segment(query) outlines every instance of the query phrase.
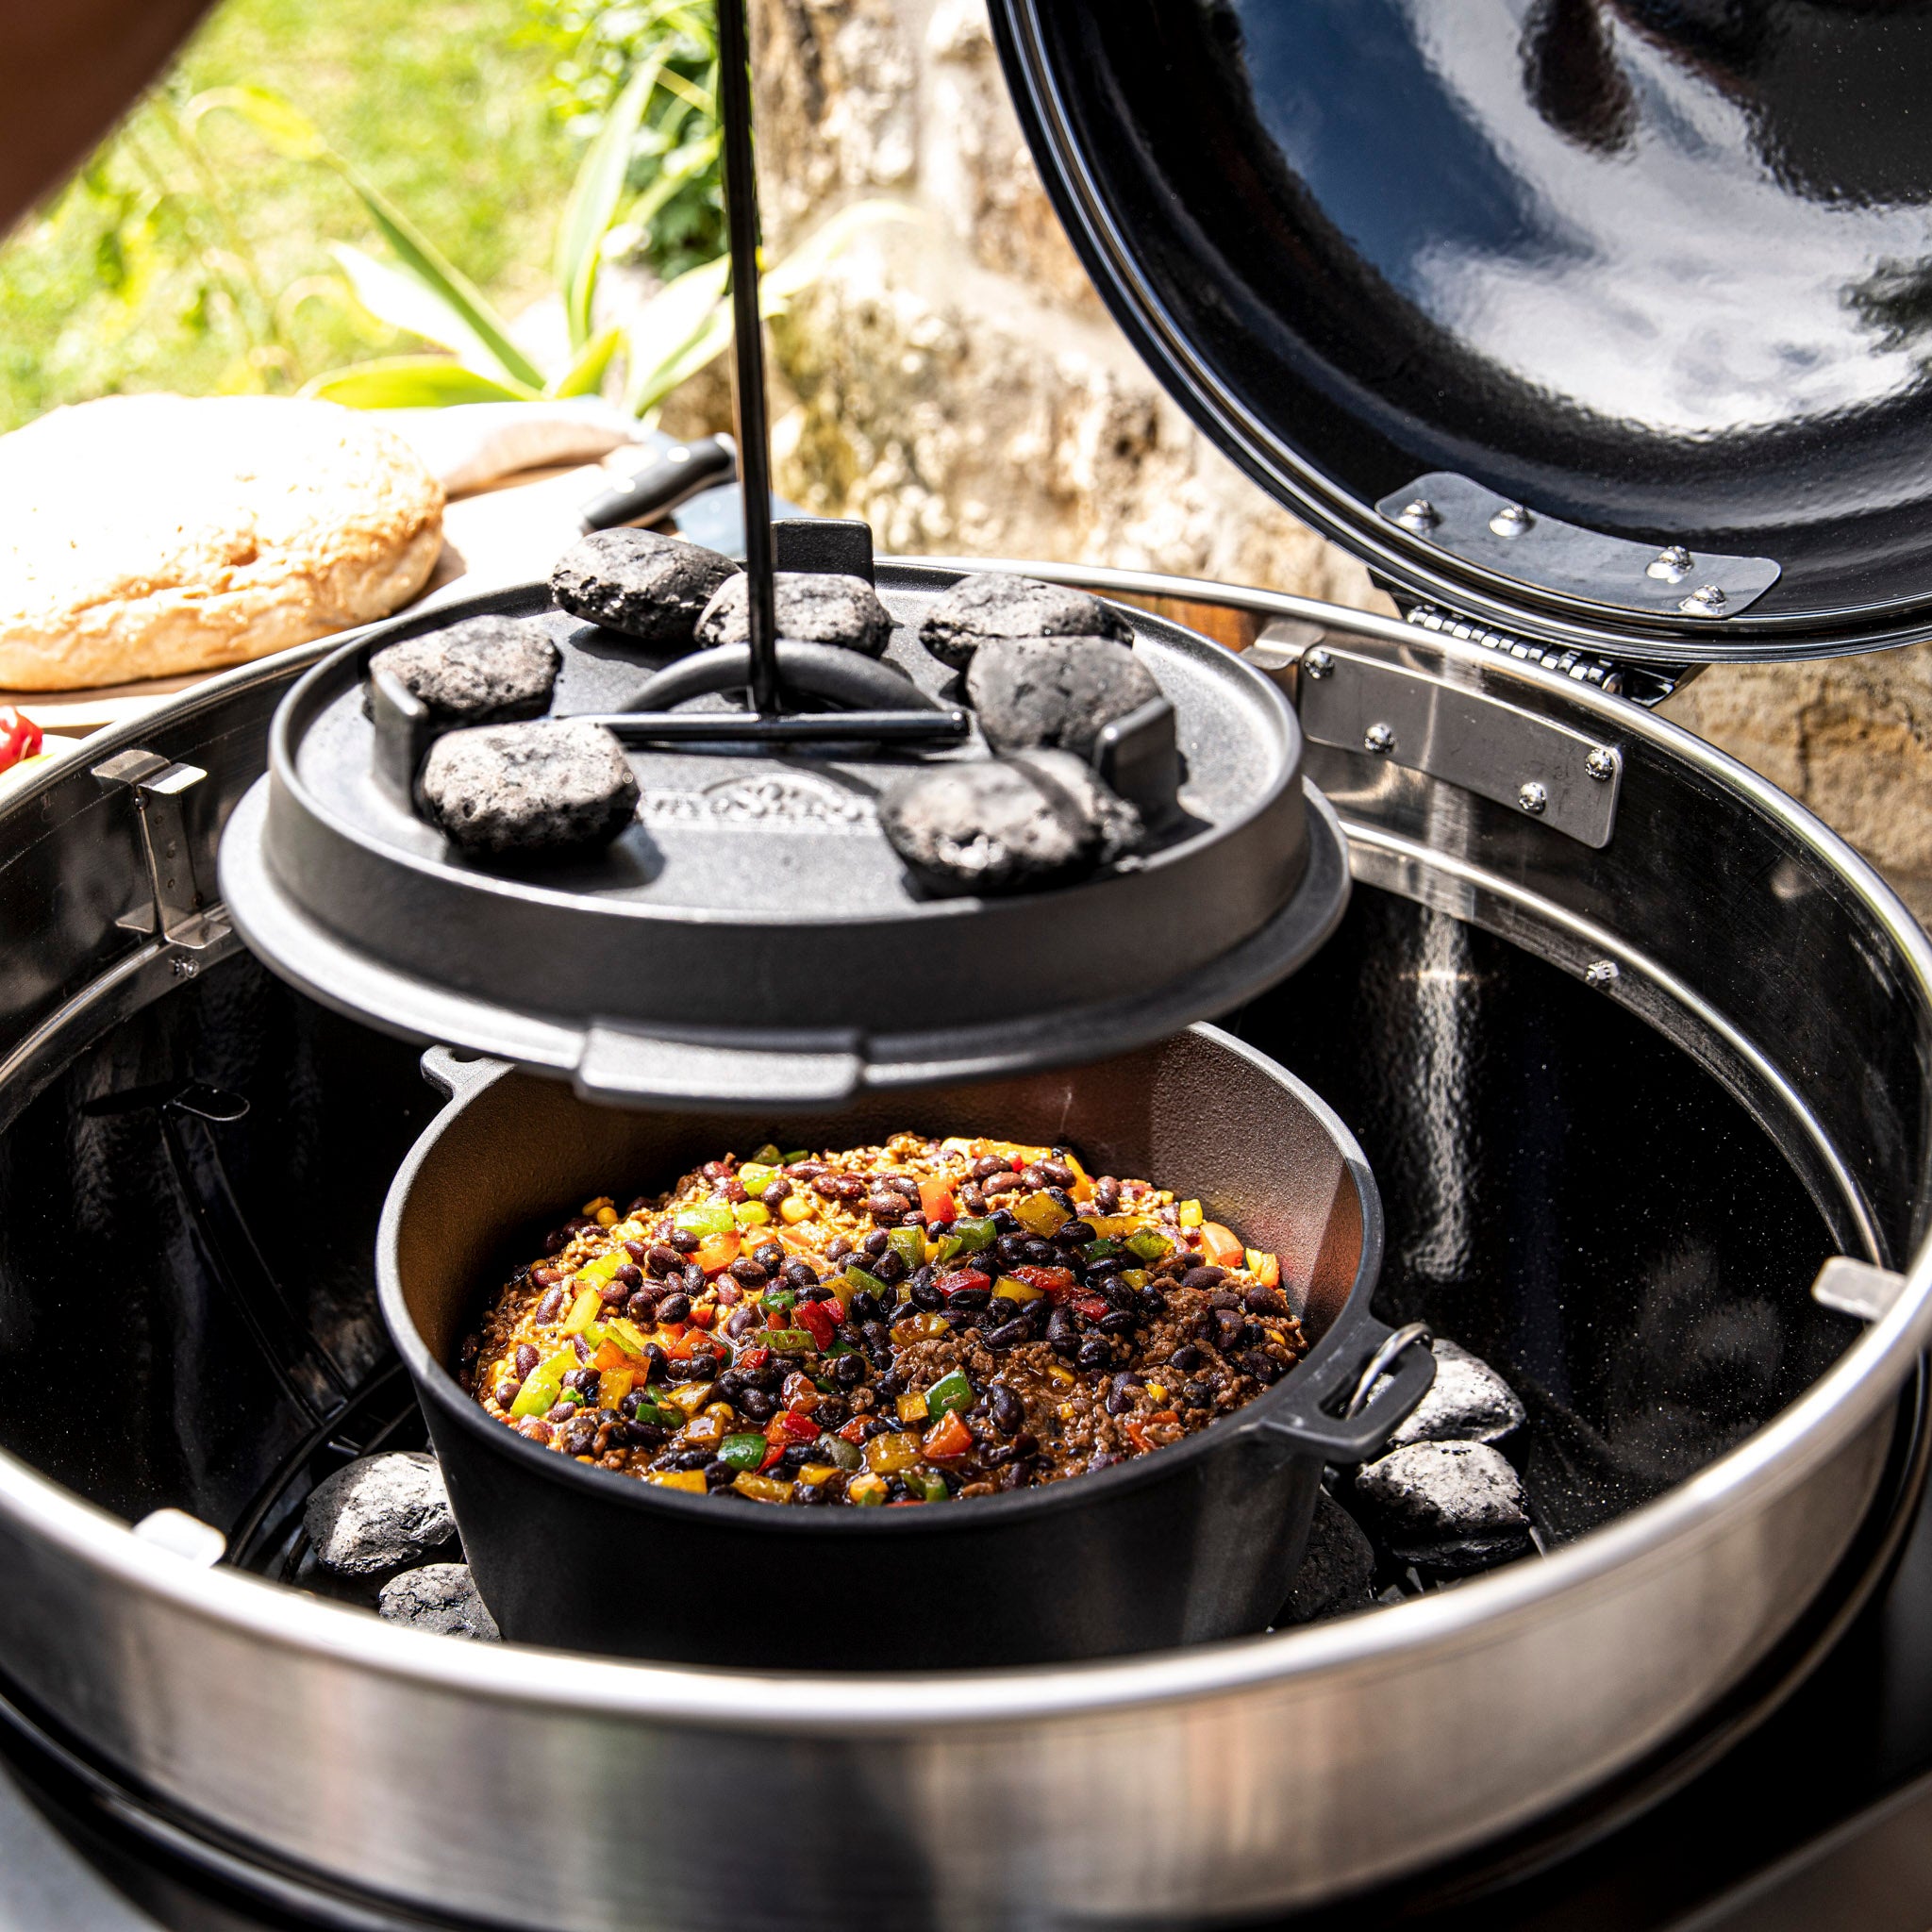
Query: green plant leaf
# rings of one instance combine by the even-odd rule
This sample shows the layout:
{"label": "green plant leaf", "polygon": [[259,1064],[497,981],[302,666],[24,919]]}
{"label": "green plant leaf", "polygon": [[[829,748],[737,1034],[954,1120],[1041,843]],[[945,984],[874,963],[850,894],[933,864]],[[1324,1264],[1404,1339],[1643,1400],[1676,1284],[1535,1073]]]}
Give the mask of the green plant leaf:
{"label": "green plant leaf", "polygon": [[809,286],[822,274],[832,258],[860,232],[885,222],[917,222],[923,219],[918,210],[905,204],[879,198],[854,204],[824,224],[781,261],[769,268],[761,278],[761,306],[769,313]]}
{"label": "green plant leaf", "polygon": [[398,267],[383,262],[348,243],[329,244],[362,308],[380,321],[456,352],[471,366],[494,376],[503,375],[487,344],[475,335],[463,313],[434,290]]}
{"label": "green plant leaf", "polygon": [[[722,257],[686,272],[660,290],[632,319],[626,330],[628,371],[625,407],[639,416],[656,405],[675,383],[663,380],[666,370],[682,369],[681,380],[718,352],[715,347],[698,363],[686,367],[691,349],[707,339],[719,313],[728,273],[728,258]],[[729,315],[723,318],[724,341],[729,341]]]}
{"label": "green plant leaf", "polygon": [[614,326],[604,331],[586,345],[574,363],[547,388],[545,394],[558,399],[597,393],[614,354],[623,341],[625,333],[621,327]]}
{"label": "green plant leaf", "polygon": [[422,356],[375,359],[322,375],[305,385],[300,394],[362,409],[446,407],[458,404],[531,400],[536,391],[521,386],[511,387],[446,358]]}
{"label": "green plant leaf", "polygon": [[189,133],[197,134],[200,122],[212,112],[225,110],[237,113],[275,151],[290,158],[312,161],[329,160],[332,154],[320,131],[284,96],[259,86],[230,86],[206,90],[190,99],[180,117]]}
{"label": "green plant leaf", "polygon": [[600,261],[600,244],[610,225],[623,192],[634,138],[663,65],[661,58],[644,64],[633,75],[588,148],[575,179],[559,227],[555,273],[564,302],[571,347],[581,350],[591,337],[592,303]]}

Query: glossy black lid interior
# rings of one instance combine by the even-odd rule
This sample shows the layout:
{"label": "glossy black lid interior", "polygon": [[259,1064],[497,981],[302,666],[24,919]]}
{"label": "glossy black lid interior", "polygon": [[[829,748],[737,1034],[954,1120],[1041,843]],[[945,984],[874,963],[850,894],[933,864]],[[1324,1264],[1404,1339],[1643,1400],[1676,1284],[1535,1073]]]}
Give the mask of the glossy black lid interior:
{"label": "glossy black lid interior", "polygon": [[[1652,659],[1819,655],[1932,636],[1932,571],[1924,555],[1932,501],[1932,7],[1907,0],[993,0],[992,13],[1016,106],[1065,224],[1108,305],[1171,391],[1260,484],[1412,592],[1504,627]],[[1540,588],[1398,526],[1386,501],[1430,472],[1465,475],[1538,514],[1647,544],[1774,559],[1781,572],[1770,591],[1717,621]]]}

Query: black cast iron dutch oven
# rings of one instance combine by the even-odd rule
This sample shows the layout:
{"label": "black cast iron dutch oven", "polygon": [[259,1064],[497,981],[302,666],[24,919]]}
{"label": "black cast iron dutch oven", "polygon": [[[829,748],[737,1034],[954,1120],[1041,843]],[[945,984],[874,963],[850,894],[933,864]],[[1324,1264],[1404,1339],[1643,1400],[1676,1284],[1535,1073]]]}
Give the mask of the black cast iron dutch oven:
{"label": "black cast iron dutch oven", "polygon": [[[958,1667],[1100,1657],[1260,1631],[1279,1609],[1299,1564],[1324,1465],[1371,1457],[1428,1390],[1435,1365],[1426,1348],[1397,1350],[1368,1308],[1383,1250],[1380,1199],[1360,1148],[1330,1108],[1290,1074],[1216,1027],[1198,1025],[1146,1048],[1086,1067],[857,1101],[836,1111],[773,1124],[782,1141],[816,1147],[873,1143],[905,1128],[1072,1144],[1099,1170],[1147,1175],[1201,1198],[1212,1213],[1283,1257],[1283,1281],[1312,1346],[1295,1371],[1248,1406],[1183,1442],[1102,1472],[1002,1496],[915,1509],[804,1511],[680,1493],[540,1449],[478,1408],[449,1370],[489,1291],[534,1250],[528,1231],[587,1196],[658,1186],[746,1136],[741,1117],[622,1111],[587,1105],[562,1084],[432,1049],[425,1070],[453,1096],[397,1173],[377,1238],[381,1310],[416,1384],[476,1581],[508,1637],[518,1641],[658,1658],[811,1669]],[[1344,1412],[1365,1380],[1373,1389],[1357,1414]]]}

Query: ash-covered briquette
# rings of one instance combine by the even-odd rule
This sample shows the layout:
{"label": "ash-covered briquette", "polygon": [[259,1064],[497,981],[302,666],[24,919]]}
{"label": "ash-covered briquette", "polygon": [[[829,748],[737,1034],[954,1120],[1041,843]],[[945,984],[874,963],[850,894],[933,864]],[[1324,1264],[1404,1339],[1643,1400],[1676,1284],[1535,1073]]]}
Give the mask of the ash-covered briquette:
{"label": "ash-covered briquette", "polygon": [[994,894],[1050,885],[1118,858],[1138,843],[1142,827],[1136,808],[1112,792],[1079,760],[1064,753],[1045,752],[1008,758],[941,763],[908,774],[890,786],[877,807],[880,825],[895,851],[924,885],[941,892]]}
{"label": "ash-covered briquette", "polygon": [[1484,1361],[1454,1342],[1439,1337],[1432,1345],[1437,1367],[1434,1382],[1419,1407],[1390,1438],[1389,1448],[1395,1449],[1424,1441],[1459,1441],[1493,1444],[1506,1439],[1526,1421],[1526,1409],[1506,1382]]}
{"label": "ash-covered briquette", "polygon": [[485,614],[385,647],[371,656],[370,670],[385,670],[426,707],[432,725],[441,726],[515,722],[541,717],[549,709],[561,655],[538,620]]}
{"label": "ash-covered briquette", "polygon": [[1369,1607],[1375,1557],[1372,1542],[1348,1512],[1324,1490],[1318,1491],[1303,1560],[1278,1621],[1285,1625],[1309,1623]]}
{"label": "ash-covered briquette", "polygon": [[741,570],[731,558],[683,539],[650,530],[617,528],[590,534],[565,553],[551,573],[551,591],[559,607],[575,616],[656,644],[690,647],[696,622],[721,585]]}
{"label": "ash-covered briquette", "polygon": [[1384,1545],[1400,1560],[1451,1572],[1478,1570],[1524,1553],[1529,1547],[1527,1498],[1516,1471],[1494,1447],[1470,1441],[1425,1441],[1390,1452],[1357,1471],[1355,1492],[1370,1507]]}
{"label": "ash-covered briquette", "polygon": [[[876,658],[883,653],[891,638],[892,620],[872,586],[858,576],[842,574],[775,572],[774,591],[776,635],[780,640],[844,647]],[[697,624],[698,641],[708,646],[740,644],[749,641],[748,579],[741,573],[718,590]]]}
{"label": "ash-covered briquette", "polygon": [[615,736],[602,726],[565,719],[458,731],[439,739],[425,761],[420,790],[430,819],[460,846],[501,856],[539,853],[609,842],[632,822],[641,794],[637,780]]}
{"label": "ash-covered briquette", "polygon": [[382,1585],[376,1611],[383,1620],[431,1633],[487,1642],[501,1641],[501,1632],[477,1590],[468,1564],[436,1563],[409,1570]]}
{"label": "ash-covered briquette", "polygon": [[1090,636],[1036,640],[993,640],[981,644],[967,675],[967,693],[988,743],[998,753],[1058,748],[1090,759],[1101,729],[1160,695],[1158,684],[1132,652],[1114,641]]}
{"label": "ash-covered briquette", "polygon": [[921,625],[920,640],[931,654],[957,670],[966,670],[982,642],[997,639],[1034,639],[1058,636],[1098,637],[1130,644],[1132,630],[1122,612],[1085,592],[1002,572],[964,576],[936,603]]}
{"label": "ash-covered briquette", "polygon": [[456,1527],[440,1468],[433,1457],[424,1452],[391,1452],[357,1459],[321,1483],[308,1498],[303,1522],[317,1559],[325,1568],[349,1575],[371,1575],[421,1559],[451,1540]]}

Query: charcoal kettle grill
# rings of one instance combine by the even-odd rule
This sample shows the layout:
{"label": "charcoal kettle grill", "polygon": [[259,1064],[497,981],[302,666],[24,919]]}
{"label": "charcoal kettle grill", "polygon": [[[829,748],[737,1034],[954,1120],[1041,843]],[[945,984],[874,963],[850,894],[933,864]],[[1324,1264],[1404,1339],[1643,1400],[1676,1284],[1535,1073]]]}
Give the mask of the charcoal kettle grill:
{"label": "charcoal kettle grill", "polygon": [[[879,1676],[650,1665],[451,1643],[304,1593],[300,1499],[348,1450],[411,1440],[366,1288],[385,1180],[428,1117],[410,1046],[315,1001],[240,950],[211,885],[217,836],[267,768],[270,715],[321,650],[231,673],[21,791],[0,815],[0,895],[35,943],[11,957],[0,1091],[0,1677],[13,1726],[100,1783],[125,1816],[279,1895],[444,1924],[924,1924],[1261,1918],[1555,1840],[1655,1791],[1843,1624],[1910,1499],[1932,1263],[1925,1247],[1932,947],[1873,870],[1790,798],[1641,706],[1702,658],[1871,647],[1928,633],[1911,553],[1917,388],[1905,225],[1925,193],[1907,108],[1932,74],[1919,10],[1763,7],[1707,21],[1637,4],[1441,13],[1416,5],[1057,8],[1001,0],[993,23],[1035,153],[1098,285],[1179,398],[1258,478],[1370,558],[1407,608],[1391,620],[1285,596],[1099,570],[1049,571],[1122,599],[1217,612],[1299,713],[1304,763],[1343,831],[1356,891],[1325,945],[1225,1021],[1330,1099],[1375,1164],[1390,1219],[1378,1314],[1425,1320],[1496,1363],[1531,1408],[1521,1457],[1544,1552],[1492,1574],[1326,1624],[1079,1666]],[[1671,386],[1561,319],[1594,287],[1689,367],[1702,308],[1672,296],[1690,261],[1751,335],[1730,388]],[[1743,195],[1785,260],[1859,299],[1810,305],[1778,410],[1774,302],[1718,288]],[[124,1391],[105,1414],[64,1398],[98,1361],[85,1288],[112,1266]],[[128,1528],[170,1506],[229,1533],[214,1568]],[[715,1843],[719,1790],[810,1827]]]}

